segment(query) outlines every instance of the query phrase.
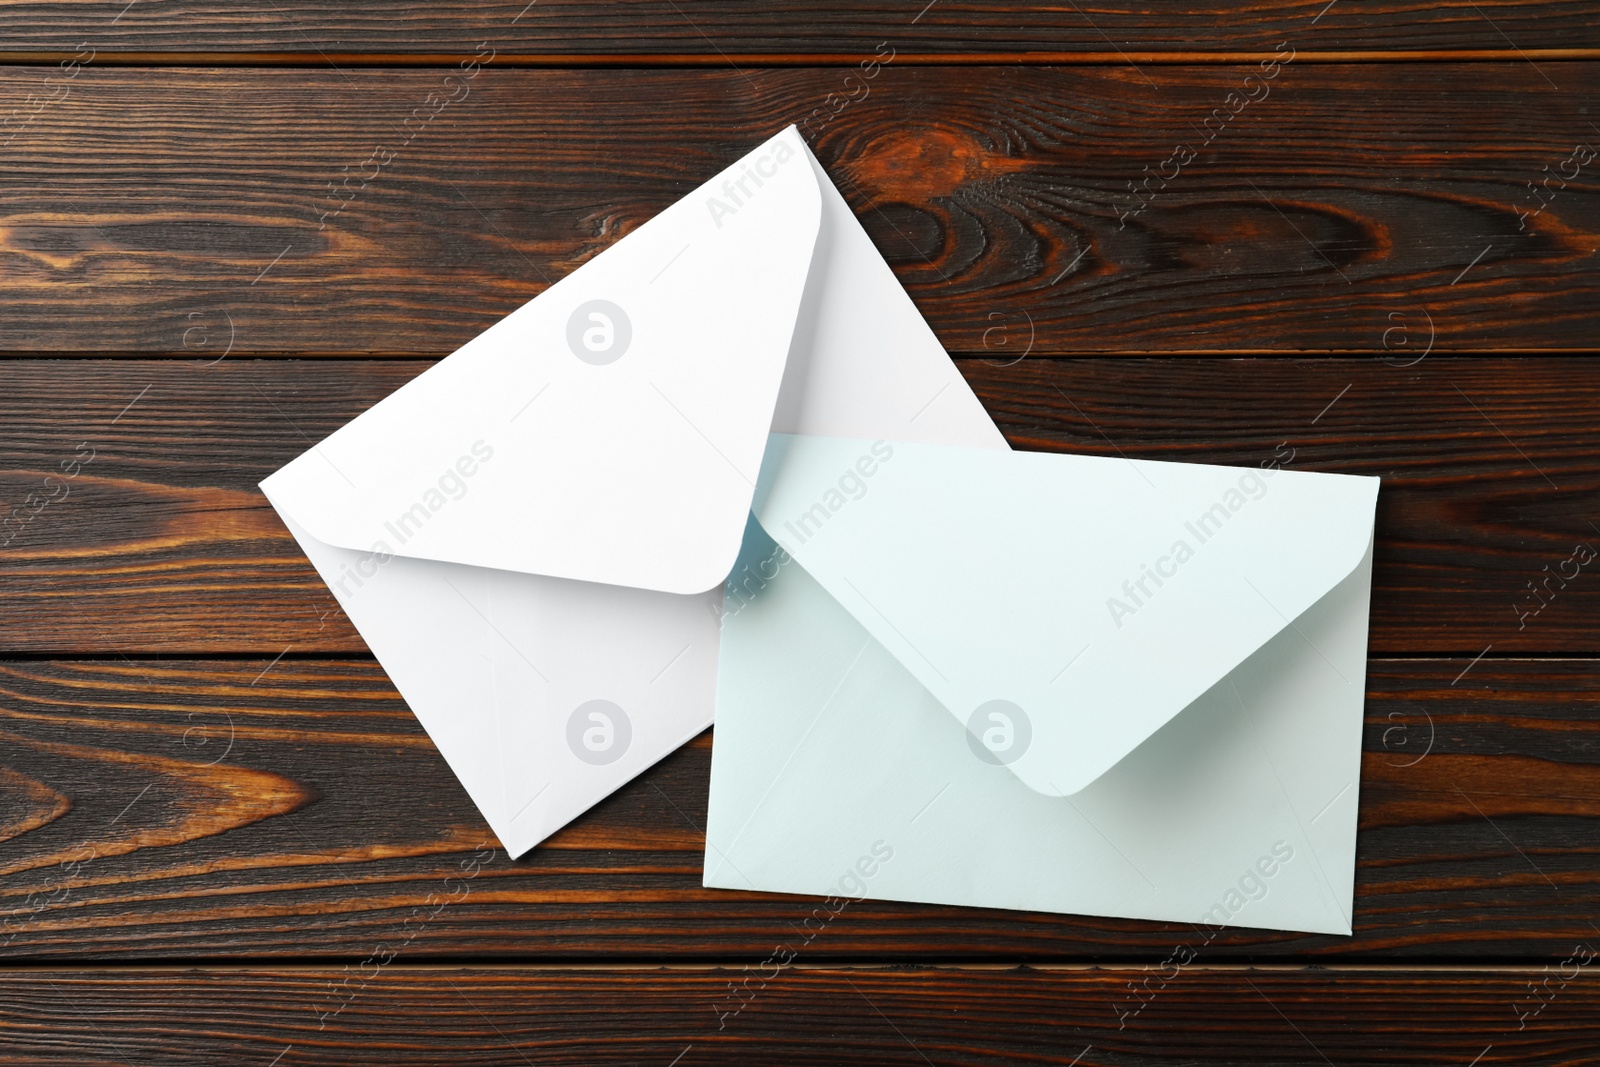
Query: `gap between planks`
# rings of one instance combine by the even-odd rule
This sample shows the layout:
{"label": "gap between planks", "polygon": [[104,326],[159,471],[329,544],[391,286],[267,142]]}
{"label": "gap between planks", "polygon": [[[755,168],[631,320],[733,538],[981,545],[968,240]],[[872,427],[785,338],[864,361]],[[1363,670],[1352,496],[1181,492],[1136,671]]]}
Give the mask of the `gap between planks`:
{"label": "gap between planks", "polygon": [[[455,68],[464,52],[417,53],[101,51],[94,58],[95,67],[442,68]],[[659,53],[552,54],[499,52],[495,60],[496,68],[632,68],[641,69],[670,68],[753,69],[783,67],[851,67],[874,53],[747,53],[725,54]],[[1054,66],[1225,65],[1253,64],[1274,58],[1275,53],[1265,50],[1240,51],[1030,52],[897,53],[896,66]],[[1300,51],[1295,57],[1296,64],[1436,62],[1588,62],[1600,60],[1600,48],[1509,49]],[[68,50],[0,51],[0,66],[42,66],[64,63],[80,53]]]}
{"label": "gap between planks", "polygon": [[[1025,358],[1032,361],[1088,361],[1112,358],[1159,360],[1180,360],[1194,358],[1230,360],[1370,359],[1394,359],[1397,354],[1371,349],[1197,349],[1135,350],[1102,349],[1053,352],[1030,352]],[[9,362],[89,361],[156,362],[197,362],[211,365],[216,362],[197,358],[193,351],[32,350],[28,351],[0,351],[0,367]],[[450,355],[450,351],[431,352],[362,350],[338,351],[245,351],[230,355],[229,363],[312,360],[360,362],[439,361]],[[1582,358],[1600,355],[1598,348],[1490,348],[1453,350],[1437,349],[1429,355],[1435,361],[1466,359],[1485,360],[1530,357]],[[1006,360],[981,351],[956,350],[947,352],[956,361],[984,361],[999,365],[1019,365],[1022,360]]]}
{"label": "gap between planks", "polygon": [[[39,973],[171,974],[202,972],[292,973],[297,974],[341,973],[348,968],[342,957],[332,957],[326,962],[292,962],[271,957],[245,958],[225,962],[208,959],[172,961],[110,961],[75,963],[61,960],[19,960],[0,963],[0,975]],[[580,972],[611,973],[675,972],[690,975],[705,975],[748,968],[748,957],[704,962],[655,961],[648,959],[608,961],[590,956],[563,961],[522,962],[492,959],[437,961],[395,959],[385,969],[422,975],[432,972],[487,971],[539,974]],[[1067,974],[1149,969],[1149,960],[1161,955],[1158,950],[1149,956],[1077,962],[1026,962],[1019,960],[947,960],[912,956],[902,959],[794,962],[787,968],[794,971],[908,973],[933,971],[956,972],[1026,972]],[[1242,974],[1266,972],[1371,975],[1431,973],[1450,974],[1520,974],[1543,969],[1550,961],[1542,957],[1526,961],[1435,963],[1402,960],[1367,963],[1335,963],[1308,961],[1188,964],[1184,970],[1222,974]]]}

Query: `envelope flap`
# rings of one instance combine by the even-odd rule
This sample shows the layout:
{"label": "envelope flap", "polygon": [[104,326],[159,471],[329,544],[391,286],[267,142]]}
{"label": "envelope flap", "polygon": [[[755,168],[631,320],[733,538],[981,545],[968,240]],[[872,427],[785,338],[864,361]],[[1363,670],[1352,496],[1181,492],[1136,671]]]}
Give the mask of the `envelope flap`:
{"label": "envelope flap", "polygon": [[268,479],[273,499],[317,539],[341,547],[678,593],[699,593],[721,582],[737,554],[819,227],[820,192],[798,132],[791,126],[324,440]]}
{"label": "envelope flap", "polygon": [[[969,729],[977,754],[1008,766],[1026,785],[1046,795],[1070,795],[1092,782],[1299,616],[1358,566],[1371,539],[1377,478],[832,438],[773,435],[754,505],[762,527]],[[1356,685],[1330,665],[1330,685]]]}

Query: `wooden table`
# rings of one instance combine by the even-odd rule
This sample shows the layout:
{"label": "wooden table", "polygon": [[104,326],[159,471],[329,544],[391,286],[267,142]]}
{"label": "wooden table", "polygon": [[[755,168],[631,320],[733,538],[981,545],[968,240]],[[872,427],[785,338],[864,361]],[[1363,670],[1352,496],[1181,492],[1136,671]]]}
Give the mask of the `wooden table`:
{"label": "wooden table", "polygon": [[[1600,573],[1569,561],[1600,541],[1599,147],[1600,25],[1592,4],[1506,0],[1102,3],[959,2],[482,0],[472,4],[41,0],[0,7],[4,182],[0,189],[0,500],[33,518],[0,534],[0,1062],[20,1064],[906,1064],[1593,1064],[1600,1048]],[[1001,427],[1018,447],[1382,475],[1353,938],[868,902],[852,907],[738,1015],[724,1019],[728,987],[790,936],[808,901],[699,887],[711,735],[707,733],[521,860],[508,859],[255,486],[258,480],[791,121],[807,138]]]}

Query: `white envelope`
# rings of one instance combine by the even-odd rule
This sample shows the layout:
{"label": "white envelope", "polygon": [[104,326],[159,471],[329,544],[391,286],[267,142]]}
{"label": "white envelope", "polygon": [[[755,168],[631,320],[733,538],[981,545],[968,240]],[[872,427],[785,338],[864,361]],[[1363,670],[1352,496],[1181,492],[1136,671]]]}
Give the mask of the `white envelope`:
{"label": "white envelope", "polygon": [[739,550],[769,430],[1004,447],[1002,438],[792,126],[266,479],[261,487],[510,854],[523,853],[712,722],[724,585]]}
{"label": "white envelope", "polygon": [[762,529],[747,539],[746,557],[767,562],[764,581],[724,626],[707,840],[706,886],[828,895],[827,913],[863,897],[1349,934],[1376,478],[812,436],[777,437],[768,450],[754,505]]}

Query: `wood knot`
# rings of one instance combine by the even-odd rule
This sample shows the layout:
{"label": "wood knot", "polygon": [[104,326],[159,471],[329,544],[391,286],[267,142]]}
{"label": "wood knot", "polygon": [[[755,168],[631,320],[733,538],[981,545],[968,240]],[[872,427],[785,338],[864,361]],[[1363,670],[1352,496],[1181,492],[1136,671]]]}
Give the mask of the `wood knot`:
{"label": "wood knot", "polygon": [[876,198],[908,203],[919,203],[930,198],[950,195],[964,185],[977,180],[990,179],[1027,168],[1023,160],[997,154],[971,135],[961,131],[945,129],[908,129],[886,134],[852,164],[853,175],[861,187],[874,193]]}

